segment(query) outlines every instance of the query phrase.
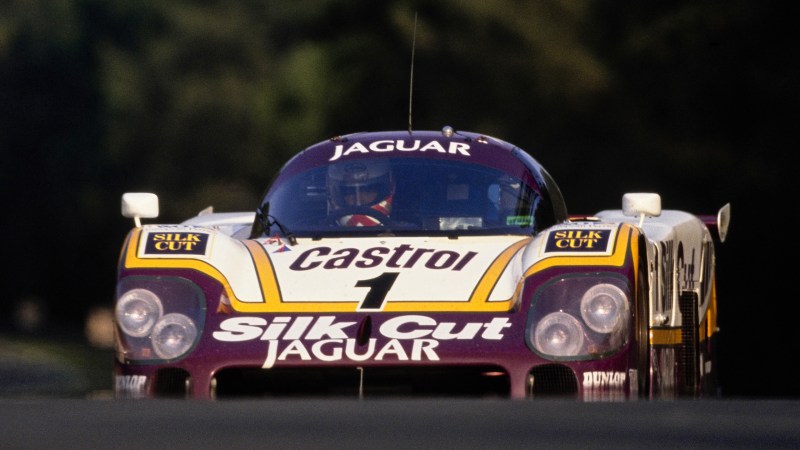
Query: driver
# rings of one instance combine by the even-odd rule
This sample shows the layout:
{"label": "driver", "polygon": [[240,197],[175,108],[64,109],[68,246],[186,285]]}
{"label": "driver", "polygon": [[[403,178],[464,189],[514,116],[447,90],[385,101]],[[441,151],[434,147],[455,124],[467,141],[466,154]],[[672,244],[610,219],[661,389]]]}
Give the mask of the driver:
{"label": "driver", "polygon": [[345,226],[372,226],[381,225],[390,216],[395,185],[388,161],[384,160],[360,160],[340,163],[328,167],[327,188],[329,214],[335,217],[338,224]]}

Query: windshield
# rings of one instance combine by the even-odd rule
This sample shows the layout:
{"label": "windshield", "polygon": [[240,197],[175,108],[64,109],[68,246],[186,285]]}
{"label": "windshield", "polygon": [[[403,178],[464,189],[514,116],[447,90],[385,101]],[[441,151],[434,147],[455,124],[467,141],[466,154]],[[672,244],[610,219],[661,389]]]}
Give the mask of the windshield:
{"label": "windshield", "polygon": [[394,158],[369,158],[330,164],[295,173],[276,182],[266,196],[262,212],[268,215],[271,224],[265,232],[270,235],[278,232],[280,228],[297,236],[333,236],[353,233],[370,234],[504,234],[530,234],[550,224],[536,224],[537,208],[542,207],[541,197],[532,186],[523,181],[532,179],[521,164],[519,175],[470,162],[446,161],[424,158]]}

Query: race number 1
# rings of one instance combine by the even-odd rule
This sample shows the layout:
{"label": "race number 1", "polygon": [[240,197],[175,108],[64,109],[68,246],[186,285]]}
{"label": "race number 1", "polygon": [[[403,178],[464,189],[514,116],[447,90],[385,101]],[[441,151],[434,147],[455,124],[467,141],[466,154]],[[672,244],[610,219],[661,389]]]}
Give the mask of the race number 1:
{"label": "race number 1", "polygon": [[366,287],[370,288],[366,296],[358,306],[358,311],[378,311],[382,310],[384,305],[386,296],[396,279],[399,273],[395,272],[388,272],[371,279],[360,280],[356,283],[355,287]]}

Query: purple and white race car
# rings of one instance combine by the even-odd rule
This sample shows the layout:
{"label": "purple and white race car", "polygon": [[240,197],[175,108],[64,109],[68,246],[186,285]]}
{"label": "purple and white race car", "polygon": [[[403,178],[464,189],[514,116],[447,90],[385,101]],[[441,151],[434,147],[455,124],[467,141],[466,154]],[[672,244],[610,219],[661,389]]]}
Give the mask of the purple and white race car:
{"label": "purple and white race car", "polygon": [[555,181],[527,152],[500,139],[445,127],[442,131],[371,132],[339,136],[304,149],[284,165],[254,212],[217,213],[209,209],[179,224],[141,224],[141,219],[158,217],[158,197],[149,193],[126,193],[122,199],[122,214],[135,220],[120,256],[115,308],[116,342],[114,373],[116,398],[184,397],[202,399],[237,397],[331,396],[365,398],[376,397],[485,396],[516,399],[557,397],[596,401],[711,396],[717,394],[717,303],[715,285],[715,245],[725,240],[730,214],[727,204],[716,215],[698,216],[675,210],[662,210],[660,196],[652,193],[623,194],[622,209],[601,211],[586,217],[570,216]]}

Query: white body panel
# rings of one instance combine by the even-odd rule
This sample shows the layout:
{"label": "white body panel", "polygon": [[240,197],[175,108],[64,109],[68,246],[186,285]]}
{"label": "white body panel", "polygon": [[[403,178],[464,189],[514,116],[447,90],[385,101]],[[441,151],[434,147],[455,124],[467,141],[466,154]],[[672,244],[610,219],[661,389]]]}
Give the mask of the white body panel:
{"label": "white body panel", "polygon": [[[664,210],[659,217],[643,219],[641,227],[648,241],[648,259],[652,261],[650,269],[651,303],[650,308],[651,324],[657,326],[664,325],[681,326],[681,316],[677,305],[680,294],[686,291],[695,291],[698,296],[698,315],[703,318],[709,305],[710,274],[713,273],[713,256],[709,248],[712,244],[712,237],[703,223],[695,216],[685,212],[673,210]],[[604,210],[595,215],[605,221],[638,224],[639,218],[624,215],[621,210]]]}

